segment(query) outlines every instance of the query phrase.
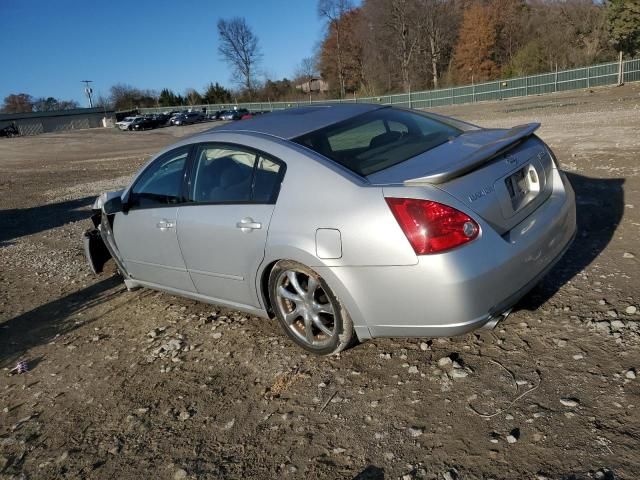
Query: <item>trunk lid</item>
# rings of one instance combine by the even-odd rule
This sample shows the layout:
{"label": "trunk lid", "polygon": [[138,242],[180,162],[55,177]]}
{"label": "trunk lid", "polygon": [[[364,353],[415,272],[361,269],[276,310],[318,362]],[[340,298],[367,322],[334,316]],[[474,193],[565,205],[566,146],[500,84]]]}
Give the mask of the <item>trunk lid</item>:
{"label": "trunk lid", "polygon": [[465,204],[484,219],[500,234],[506,233],[530,214],[548,198],[552,190],[552,171],[554,164],[544,143],[532,134],[540,124],[529,124],[508,129],[493,129],[471,130],[433,149],[395,166],[366,177],[374,185],[403,184],[409,186],[431,185],[448,193]]}

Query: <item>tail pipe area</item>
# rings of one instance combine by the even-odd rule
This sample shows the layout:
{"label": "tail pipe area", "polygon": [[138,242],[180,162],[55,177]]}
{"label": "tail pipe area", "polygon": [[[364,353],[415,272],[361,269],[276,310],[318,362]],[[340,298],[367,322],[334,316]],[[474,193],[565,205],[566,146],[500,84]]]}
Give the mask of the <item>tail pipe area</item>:
{"label": "tail pipe area", "polygon": [[479,329],[484,330],[493,330],[500,322],[504,320],[508,317],[512,310],[513,309],[509,309],[492,317]]}

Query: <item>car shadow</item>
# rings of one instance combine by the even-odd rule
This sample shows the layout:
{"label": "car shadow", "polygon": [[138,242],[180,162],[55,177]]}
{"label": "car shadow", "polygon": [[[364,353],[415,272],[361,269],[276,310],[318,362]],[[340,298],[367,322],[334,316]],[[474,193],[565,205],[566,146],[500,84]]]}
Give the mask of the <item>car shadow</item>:
{"label": "car shadow", "polygon": [[22,209],[14,209],[0,210],[0,244],[0,248],[11,240],[24,236],[33,234],[69,223],[88,218],[91,213],[87,207],[93,203],[95,196],[85,196],[87,197]]}
{"label": "car shadow", "polygon": [[[99,282],[23,313],[7,321],[0,323],[0,368],[11,367],[18,361],[33,347],[48,343],[58,335],[65,334],[83,325],[95,320],[95,318],[81,320],[77,315],[106,302],[123,291],[122,278],[118,275],[112,275]],[[30,370],[34,368],[41,358],[27,358]],[[114,290],[118,285],[122,288]]]}
{"label": "car shadow", "polygon": [[611,240],[622,218],[624,211],[624,179],[618,178],[593,178],[569,172],[565,172],[572,185],[576,195],[577,233],[572,245],[563,257],[532,291],[524,297],[516,306],[514,310],[524,309],[529,310],[535,310],[547,301],[564,285],[593,262],[607,246]]}

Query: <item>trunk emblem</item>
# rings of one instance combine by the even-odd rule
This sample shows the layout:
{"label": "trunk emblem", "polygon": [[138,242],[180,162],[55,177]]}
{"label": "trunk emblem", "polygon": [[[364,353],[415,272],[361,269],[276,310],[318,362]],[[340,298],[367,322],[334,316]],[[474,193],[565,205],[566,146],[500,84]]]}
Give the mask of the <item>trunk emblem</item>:
{"label": "trunk emblem", "polygon": [[512,165],[517,163],[518,162],[518,158],[515,156],[509,153],[506,153],[505,156],[505,160],[508,164]]}
{"label": "trunk emblem", "polygon": [[473,202],[493,192],[495,187],[491,186],[486,186],[481,189],[481,190],[474,193],[468,196],[469,202]]}

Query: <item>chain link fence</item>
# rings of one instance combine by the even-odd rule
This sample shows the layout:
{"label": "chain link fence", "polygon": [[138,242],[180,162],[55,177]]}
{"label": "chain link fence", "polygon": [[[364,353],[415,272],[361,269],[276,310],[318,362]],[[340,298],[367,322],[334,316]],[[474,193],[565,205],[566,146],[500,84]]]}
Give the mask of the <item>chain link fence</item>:
{"label": "chain link fence", "polygon": [[412,108],[427,108],[446,105],[461,104],[543,94],[617,84],[635,81],[640,81],[640,59],[614,62],[517,78],[512,78],[463,86],[416,92],[368,97],[355,97],[334,100],[236,103],[149,108],[140,108],[141,113],[157,113],[170,110],[192,110],[212,112],[236,108],[245,108],[251,111],[270,111],[313,104],[348,103],[375,103],[383,105],[396,105]]}

